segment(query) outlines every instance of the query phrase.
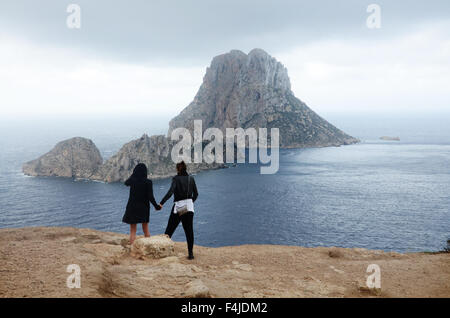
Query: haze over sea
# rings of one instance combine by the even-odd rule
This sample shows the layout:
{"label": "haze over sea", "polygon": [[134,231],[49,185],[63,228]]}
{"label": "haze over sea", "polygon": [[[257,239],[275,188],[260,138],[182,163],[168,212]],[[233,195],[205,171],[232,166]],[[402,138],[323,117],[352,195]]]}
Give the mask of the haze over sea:
{"label": "haze over sea", "polygon": [[[435,251],[443,248],[450,236],[450,115],[351,115],[322,114],[324,118],[351,135],[362,140],[361,144],[339,147],[301,149],[281,149],[280,154],[280,169],[276,175],[260,175],[256,164],[240,164],[233,168],[202,172],[195,176],[200,195],[196,205],[194,224],[196,244],[207,246],[220,246],[250,244],[283,244],[288,245],[357,247],[405,252],[420,251]],[[76,117],[36,119],[0,119],[0,228],[35,226],[69,226],[128,233],[128,225],[121,222],[128,197],[128,188],[120,183],[109,184],[52,177],[26,177],[21,172],[21,164],[48,152],[58,141],[77,136],[93,139],[105,159],[117,152],[123,144],[142,135],[166,134],[169,119],[144,116],[114,118],[110,117]],[[164,233],[171,204],[167,203],[162,211],[151,210],[150,223],[151,234]],[[170,179],[153,181],[155,196],[158,202],[170,186]],[[401,137],[401,142],[378,140],[383,135]],[[181,225],[174,236],[174,240],[185,240]]]}

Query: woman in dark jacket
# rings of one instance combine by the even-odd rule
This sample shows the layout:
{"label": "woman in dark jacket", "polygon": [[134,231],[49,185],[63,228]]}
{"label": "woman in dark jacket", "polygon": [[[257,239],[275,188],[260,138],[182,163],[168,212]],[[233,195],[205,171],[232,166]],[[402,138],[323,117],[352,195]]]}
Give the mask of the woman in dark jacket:
{"label": "woman in dark jacket", "polygon": [[139,163],[134,169],[133,173],[128,180],[126,180],[125,185],[130,187],[129,199],[127,204],[125,213],[122,220],[125,223],[130,224],[130,244],[133,244],[136,237],[137,223],[142,223],[142,228],[146,238],[150,236],[148,227],[149,219],[150,202],[152,203],[156,210],[161,210],[160,206],[156,202],[153,193],[152,181],[147,178],[147,168],[145,164]]}
{"label": "woman in dark jacket", "polygon": [[[187,241],[189,255],[187,259],[194,259],[193,251],[194,239],[193,227],[194,203],[198,196],[198,193],[195,181],[193,177],[188,175],[186,168],[186,164],[182,161],[176,165],[177,172],[177,176],[173,177],[171,187],[160,203],[161,209],[163,205],[173,194],[174,196],[174,203],[171,210],[169,220],[165,233],[171,238],[181,220]],[[180,216],[176,209],[179,207],[183,207],[186,206],[187,212]]]}

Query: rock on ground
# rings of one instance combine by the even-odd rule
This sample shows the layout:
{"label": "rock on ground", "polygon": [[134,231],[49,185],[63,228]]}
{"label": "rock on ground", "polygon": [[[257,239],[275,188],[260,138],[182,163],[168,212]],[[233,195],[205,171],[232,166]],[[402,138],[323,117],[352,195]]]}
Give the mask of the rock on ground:
{"label": "rock on ground", "polygon": [[158,236],[145,237],[136,239],[133,244],[131,250],[132,254],[138,257],[145,256],[156,259],[162,258],[174,255],[174,242],[166,235],[156,235]]}
{"label": "rock on ground", "polygon": [[201,280],[197,279],[185,285],[186,291],[184,295],[188,298],[205,298],[210,297],[209,289]]}

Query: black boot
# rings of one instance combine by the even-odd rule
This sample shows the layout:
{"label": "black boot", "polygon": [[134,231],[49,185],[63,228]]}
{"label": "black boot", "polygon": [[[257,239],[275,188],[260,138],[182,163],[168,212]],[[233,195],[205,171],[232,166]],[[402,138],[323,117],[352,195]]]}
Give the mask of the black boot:
{"label": "black boot", "polygon": [[190,250],[188,258],[189,260],[193,260],[194,258],[193,252],[191,251]]}

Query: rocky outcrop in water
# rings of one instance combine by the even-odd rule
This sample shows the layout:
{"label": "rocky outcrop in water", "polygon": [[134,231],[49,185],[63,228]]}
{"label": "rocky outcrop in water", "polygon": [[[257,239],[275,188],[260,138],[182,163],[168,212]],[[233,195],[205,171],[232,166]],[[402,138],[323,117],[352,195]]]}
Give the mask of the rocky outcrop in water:
{"label": "rocky outcrop in water", "polygon": [[[130,176],[135,166],[139,163],[145,163],[148,168],[150,178],[153,179],[165,178],[176,175],[175,163],[171,159],[172,146],[176,143],[171,141],[163,135],[148,136],[145,133],[141,138],[131,141],[123,146],[119,151],[102,165],[91,178],[91,179],[109,182],[124,181]],[[190,173],[195,173],[199,171],[223,167],[221,164],[209,164],[203,163],[195,164],[187,164]]]}
{"label": "rocky outcrop in water", "polygon": [[319,116],[304,103],[294,96],[286,68],[280,63],[264,51],[260,49],[254,49],[248,55],[237,50],[215,57],[207,70],[202,84],[192,103],[178,115],[170,121],[169,132],[178,127],[185,127],[192,130],[194,120],[202,120],[204,130],[209,127],[220,128],[225,134],[225,128],[232,128],[241,127],[245,129],[250,127],[280,128],[280,147],[291,148],[291,147],[336,146],[356,143],[358,140],[344,133]]}
{"label": "rocky outcrop in water", "polygon": [[389,136],[383,136],[379,138],[380,140],[389,141],[400,141],[400,138],[396,136],[395,137]]}
{"label": "rocky outcrop in water", "polygon": [[23,171],[26,175],[35,176],[55,176],[81,178],[90,178],[94,173],[102,164],[103,160],[99,151],[93,142],[89,139],[79,137],[75,137],[58,143],[52,150],[37,159],[28,162],[23,165]]}
{"label": "rocky outcrop in water", "polygon": [[167,176],[174,173],[173,164],[170,160],[169,152],[170,148],[167,138],[162,135],[152,136],[150,137],[144,134],[141,138],[129,142],[123,146],[119,151],[103,164],[93,176],[93,179],[109,182],[122,181],[126,180],[131,174],[135,166],[139,163],[145,163],[147,166],[152,178],[155,177]]}
{"label": "rocky outcrop in water", "polygon": [[[39,158],[24,164],[23,169],[24,174],[31,176],[54,176],[80,178],[108,182],[123,182],[131,175],[134,168],[138,163],[146,163],[149,173],[149,178],[154,179],[158,179],[170,177],[176,175],[175,163],[171,160],[171,152],[175,142],[169,140],[166,136],[162,135],[149,136],[145,134],[141,138],[131,141],[126,144],[113,156],[103,163],[100,153],[95,145],[91,140],[79,137],[60,142],[49,152]],[[189,173],[196,173],[203,170],[219,169],[225,165],[218,163],[207,164],[208,163],[187,163]]]}

